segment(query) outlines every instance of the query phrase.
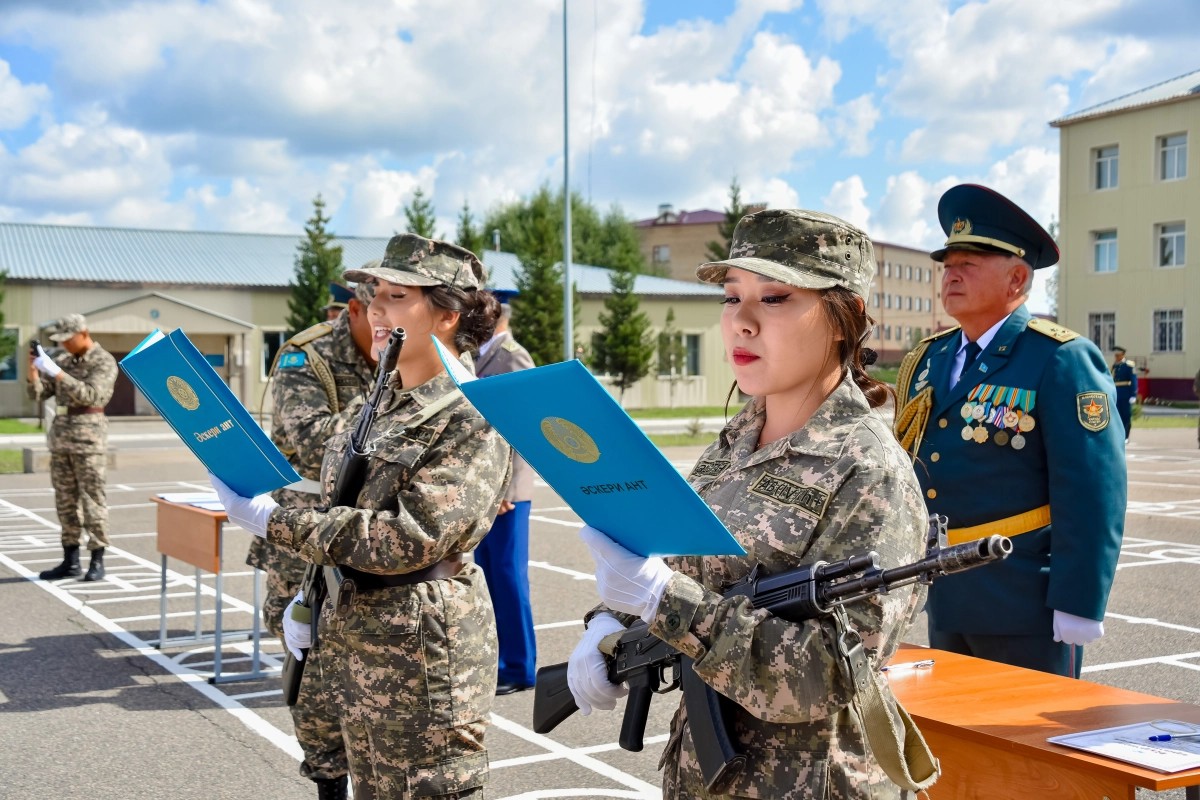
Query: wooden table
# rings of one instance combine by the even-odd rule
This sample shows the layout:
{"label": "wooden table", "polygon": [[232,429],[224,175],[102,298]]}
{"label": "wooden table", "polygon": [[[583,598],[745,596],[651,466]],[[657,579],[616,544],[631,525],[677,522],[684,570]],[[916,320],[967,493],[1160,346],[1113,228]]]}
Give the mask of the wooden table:
{"label": "wooden table", "polygon": [[[259,678],[275,673],[262,671],[260,665],[260,576],[257,569],[254,576],[253,625],[251,630],[230,632],[223,631],[223,576],[222,565],[224,524],[229,520],[225,511],[211,511],[183,503],[174,503],[159,497],[151,497],[157,505],[157,549],[161,555],[160,612],[160,636],[155,644],[158,648],[205,644],[214,644],[214,673],[209,682],[215,684]],[[169,639],[166,634],[168,556],[175,558],[195,567],[195,631],[193,636]],[[225,642],[249,640],[253,642],[251,672],[222,675],[222,647]],[[215,574],[215,629],[212,635],[202,634],[201,613],[201,570]]]}
{"label": "wooden table", "polygon": [[1157,791],[1187,786],[1187,800],[1200,800],[1200,769],[1164,774],[1047,742],[1048,737],[1167,718],[1200,723],[1200,706],[931,649],[905,645],[892,660],[893,665],[929,659],[936,661],[929,669],[910,669],[891,673],[888,678],[894,693],[915,719],[942,768],[942,776],[929,792],[933,800],[1064,798],[1136,800],[1136,786]]}

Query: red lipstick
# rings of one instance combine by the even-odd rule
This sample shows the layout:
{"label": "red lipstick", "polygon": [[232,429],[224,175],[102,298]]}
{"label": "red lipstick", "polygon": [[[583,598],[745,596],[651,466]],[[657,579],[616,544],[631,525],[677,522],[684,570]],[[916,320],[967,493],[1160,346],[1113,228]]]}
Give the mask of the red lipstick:
{"label": "red lipstick", "polygon": [[740,366],[748,364],[761,358],[749,351],[739,347],[732,350],[732,358],[735,364]]}

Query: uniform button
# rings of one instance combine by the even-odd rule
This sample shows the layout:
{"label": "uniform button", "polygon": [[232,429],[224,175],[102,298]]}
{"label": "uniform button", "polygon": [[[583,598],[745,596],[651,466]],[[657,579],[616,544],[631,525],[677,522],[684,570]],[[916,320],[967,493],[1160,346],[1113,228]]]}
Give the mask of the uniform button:
{"label": "uniform button", "polygon": [[940,459],[940,454],[935,452],[936,453],[932,453],[931,457],[931,461],[936,462]]}
{"label": "uniform button", "polygon": [[672,631],[678,629],[680,625],[680,618],[679,614],[675,612],[671,612],[665,620],[667,628]]}
{"label": "uniform button", "polygon": [[931,488],[927,492],[927,497],[930,499],[935,499],[937,495],[936,490]]}
{"label": "uniform button", "polygon": [[948,424],[948,421],[944,418],[940,419],[938,423],[940,428],[946,428]]}

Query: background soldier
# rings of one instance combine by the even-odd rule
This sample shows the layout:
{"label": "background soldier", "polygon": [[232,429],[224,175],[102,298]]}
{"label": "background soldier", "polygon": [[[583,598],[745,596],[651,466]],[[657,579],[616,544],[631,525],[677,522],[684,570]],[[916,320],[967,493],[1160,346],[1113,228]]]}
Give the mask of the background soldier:
{"label": "background soldier", "polygon": [[354,297],[354,291],[338,283],[329,283],[329,290],[330,302],[322,308],[327,314],[327,321],[332,322],[336,320],[344,309],[348,308],[349,301]]}
{"label": "background soldier", "polygon": [[1124,427],[1126,442],[1129,438],[1131,429],[1131,406],[1137,395],[1137,377],[1135,368],[1131,363],[1125,360],[1126,350],[1119,346],[1114,346],[1114,362],[1110,371],[1116,390],[1116,400],[1117,410]]}
{"label": "background soldier", "polygon": [[[484,571],[496,613],[499,647],[498,696],[523,690],[535,685],[536,644],[530,600],[528,575],[529,525],[534,475],[532,468],[514,450],[512,479],[492,528],[475,550],[475,561]],[[509,329],[511,314],[508,293],[494,292],[501,301],[501,313],[494,336],[481,347],[475,373],[480,377],[503,374],[535,367],[529,352],[515,341]]]}
{"label": "background soldier", "polygon": [[108,422],[103,409],[111,398],[118,370],[115,359],[89,336],[84,315],[72,314],[59,319],[50,338],[63,346],[64,351],[51,359],[38,344],[36,357],[30,353],[27,393],[37,403],[54,396],[58,406],[48,439],[51,456],[51,478],[55,493],[55,505],[61,528],[64,559],[57,567],[39,573],[44,581],[80,576],[79,549],[83,529],[87,531],[91,561],[83,581],[101,580],[104,576],[103,555],[108,542],[108,518],[106,500],[106,450]]}
{"label": "background soldier", "polygon": [[982,186],[959,185],[942,196],[937,213],[949,239],[931,258],[945,263],[941,294],[946,311],[962,325],[927,338],[904,359],[898,378],[897,435],[912,454],[929,511],[949,517],[951,544],[996,534],[1013,537],[1014,553],[1005,561],[938,581],[929,592],[930,643],[932,647],[1077,678],[1082,665],[1082,646],[1103,635],[1103,618],[1122,540],[1127,488],[1122,430],[1109,419],[1117,396],[1103,356],[1093,342],[1047,320],[1032,318],[1025,305],[1036,269],[1058,263],[1058,247],[1040,225],[1006,198]]}
{"label": "background soldier", "polygon": [[[373,373],[372,332],[365,313],[372,296],[372,285],[362,282],[333,323],[321,323],[293,336],[280,350],[272,369],[273,439],[305,480],[271,494],[281,506],[304,509],[319,506],[319,475],[327,439],[354,425],[363,398],[370,389]],[[315,662],[306,669],[296,705],[291,708],[296,734],[305,754],[300,773],[318,784],[319,798],[345,798],[348,767],[340,725]],[[282,640],[283,611],[299,589],[307,564],[295,555],[254,536],[246,563],[267,572],[267,594],[262,613],[268,629]]]}

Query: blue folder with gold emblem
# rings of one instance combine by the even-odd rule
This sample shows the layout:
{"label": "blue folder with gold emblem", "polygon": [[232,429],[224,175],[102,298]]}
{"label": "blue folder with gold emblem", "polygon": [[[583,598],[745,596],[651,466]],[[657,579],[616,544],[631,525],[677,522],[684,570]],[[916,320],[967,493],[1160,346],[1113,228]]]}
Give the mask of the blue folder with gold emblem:
{"label": "blue folder with gold emblem", "polygon": [[123,371],[206,467],[239,494],[246,497],[257,496],[301,480],[300,476],[180,328],[167,336],[156,330],[119,362]]}
{"label": "blue folder with gold emblem", "polygon": [[478,379],[434,339],[448,373],[478,411],[586,523],[603,532],[634,553],[645,556],[694,555],[745,555],[744,550],[693,489],[582,363],[576,360]]}

